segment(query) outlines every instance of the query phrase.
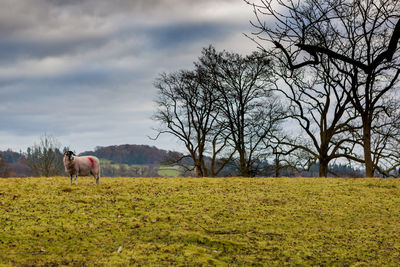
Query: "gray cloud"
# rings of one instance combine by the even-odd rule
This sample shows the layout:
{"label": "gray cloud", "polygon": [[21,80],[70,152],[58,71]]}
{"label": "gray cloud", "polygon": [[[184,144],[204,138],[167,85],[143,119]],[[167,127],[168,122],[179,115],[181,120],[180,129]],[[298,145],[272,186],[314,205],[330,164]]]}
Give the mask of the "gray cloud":
{"label": "gray cloud", "polygon": [[169,72],[184,68],[190,68],[199,55],[202,47],[214,44],[219,49],[233,49],[238,52],[246,52],[255,49],[255,45],[241,35],[250,28],[248,21],[252,11],[241,0],[203,1],[165,0],[143,0],[139,1],[123,0],[0,0],[2,7],[0,11],[0,112],[0,149],[24,150],[45,133],[52,135],[78,152],[99,146],[128,143],[149,144],[168,149],[180,149],[179,144],[166,135],[155,143],[146,137],[153,134],[152,127],[156,126],[150,118],[155,108],[153,102],[156,92],[152,85],[159,72]]}

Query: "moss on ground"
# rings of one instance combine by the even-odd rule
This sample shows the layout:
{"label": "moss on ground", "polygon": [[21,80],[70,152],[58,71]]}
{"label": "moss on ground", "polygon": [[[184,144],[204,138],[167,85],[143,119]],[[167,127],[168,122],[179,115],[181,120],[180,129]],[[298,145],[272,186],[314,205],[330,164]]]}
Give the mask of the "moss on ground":
{"label": "moss on ground", "polygon": [[357,266],[398,266],[400,259],[400,180],[390,179],[377,179],[237,178],[212,179],[184,178],[101,178],[99,186],[93,186],[93,178],[80,178],[78,186],[69,184],[69,178],[63,177],[45,178],[0,179],[0,263],[5,266],[26,265],[69,265],[73,266],[92,265],[124,266],[129,265],[244,265]]}

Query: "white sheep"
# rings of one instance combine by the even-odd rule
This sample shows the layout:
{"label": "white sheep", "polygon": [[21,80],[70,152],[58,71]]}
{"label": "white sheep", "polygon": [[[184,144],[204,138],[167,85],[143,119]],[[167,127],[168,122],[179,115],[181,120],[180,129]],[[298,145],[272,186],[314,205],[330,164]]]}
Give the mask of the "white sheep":
{"label": "white sheep", "polygon": [[73,175],[75,178],[75,184],[77,184],[77,179],[78,175],[82,176],[86,176],[93,175],[95,179],[95,184],[99,184],[100,172],[100,166],[99,159],[94,156],[77,156],[71,151],[66,151],[64,154],[63,160],[66,172],[70,175],[70,181],[72,186]]}

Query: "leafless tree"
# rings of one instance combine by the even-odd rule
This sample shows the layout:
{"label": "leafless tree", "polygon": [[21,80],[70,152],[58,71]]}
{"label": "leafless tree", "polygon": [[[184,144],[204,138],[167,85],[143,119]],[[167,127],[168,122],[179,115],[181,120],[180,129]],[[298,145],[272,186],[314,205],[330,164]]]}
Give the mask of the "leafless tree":
{"label": "leafless tree", "polygon": [[217,52],[212,46],[205,51],[205,55],[201,60],[202,67],[214,76],[215,86],[219,96],[218,105],[221,114],[219,116],[226,122],[229,139],[232,145],[237,152],[238,156],[238,164],[240,175],[245,177],[255,175],[257,171],[257,162],[261,156],[265,153],[263,143],[267,137],[272,135],[279,130],[279,125],[285,115],[284,109],[277,98],[269,90],[271,74],[270,69],[270,61],[261,53],[254,53],[248,56],[244,57],[238,54],[226,52]]}
{"label": "leafless tree", "polygon": [[396,171],[400,165],[400,111],[400,106],[398,97],[392,95],[391,98],[385,97],[386,109],[376,114],[375,115],[374,123],[372,127],[372,158],[374,165],[375,174],[387,177],[398,177],[399,173]]}
{"label": "leafless tree", "polygon": [[[158,97],[156,101],[158,109],[152,118],[160,123],[160,127],[157,129],[158,135],[165,133],[172,134],[184,143],[190,157],[193,161],[196,175],[200,177],[205,176],[217,176],[233,155],[234,151],[229,154],[225,159],[218,156],[222,154],[227,144],[227,138],[226,133],[222,130],[226,127],[219,119],[220,112],[217,107],[218,94],[213,90],[209,74],[198,66],[194,71],[182,71],[170,74],[162,74],[155,83],[155,86],[158,90]],[[206,155],[210,155],[211,160],[207,160]],[[182,160],[185,156],[175,161]],[[208,150],[211,145],[212,151]]]}
{"label": "leafless tree", "polygon": [[63,155],[60,149],[61,145],[53,136],[43,135],[40,139],[39,144],[35,144],[27,149],[26,158],[26,162],[31,171],[33,176],[43,176],[47,177],[57,175],[62,175],[64,167],[62,159]]}
{"label": "leafless tree", "polygon": [[159,90],[157,101],[158,109],[153,118],[160,123],[159,134],[166,133],[172,134],[185,144],[190,156],[193,160],[195,169],[197,176],[201,177],[207,175],[204,163],[204,152],[207,133],[211,130],[214,120],[213,117],[212,101],[209,101],[212,96],[207,89],[205,90],[200,86],[195,73],[187,71],[179,71],[181,72],[170,74],[162,74],[155,83],[155,87]]}
{"label": "leafless tree", "polygon": [[182,71],[171,74],[162,74],[155,84],[159,94],[156,102],[159,107],[153,118],[160,123],[159,134],[168,133],[175,136],[184,143],[194,164],[195,171],[198,176],[217,176],[226,165],[236,161],[237,156],[240,175],[249,177],[257,172],[257,163],[266,152],[263,144],[266,138],[279,130],[279,124],[285,114],[279,101],[267,88],[269,81],[269,62],[261,53],[254,53],[245,57],[235,53],[218,52],[211,46],[202,50],[202,55],[192,71]]}
{"label": "leafless tree", "polygon": [[321,63],[321,57],[325,56],[351,81],[351,85],[346,89],[351,98],[351,102],[362,120],[363,151],[367,177],[374,176],[375,167],[372,157],[373,152],[371,146],[372,127],[375,114],[384,109],[383,96],[396,87],[397,78],[400,74],[400,50],[398,46],[400,35],[400,0],[363,1],[355,0],[328,0],[324,1],[314,0],[303,1],[287,0],[261,0],[256,3],[246,0],[244,1],[253,6],[257,21],[252,24],[258,30],[256,42],[263,48],[262,42],[266,40],[274,44],[276,49],[285,54],[288,66],[292,71],[310,65],[317,65]]}
{"label": "leafless tree", "polygon": [[[319,177],[327,177],[329,171],[328,167],[330,162],[339,158],[350,158],[354,160],[361,161],[352,154],[353,150],[352,140],[347,136],[347,132],[354,129],[354,124],[352,124],[356,117],[352,111],[350,103],[350,95],[345,92],[346,84],[342,77],[344,75],[336,71],[330,65],[329,61],[320,64],[318,68],[312,67],[305,68],[290,71],[283,65],[277,64],[274,68],[275,73],[278,78],[275,84],[275,90],[281,93],[288,102],[289,109],[288,115],[299,127],[301,131],[299,134],[311,141],[309,142],[304,142],[304,138],[287,138],[280,140],[280,145],[286,145],[288,149],[280,153],[287,155],[299,149],[309,154],[305,167],[308,168],[317,163],[319,166]],[[275,54],[278,60],[280,56]]]}

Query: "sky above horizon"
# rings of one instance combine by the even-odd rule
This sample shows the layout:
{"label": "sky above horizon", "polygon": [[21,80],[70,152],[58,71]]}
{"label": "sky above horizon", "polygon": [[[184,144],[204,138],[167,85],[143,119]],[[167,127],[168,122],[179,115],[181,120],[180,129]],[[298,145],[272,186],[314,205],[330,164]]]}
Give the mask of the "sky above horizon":
{"label": "sky above horizon", "polygon": [[191,0],[113,0],[0,0],[0,78],[0,150],[24,151],[35,143],[46,133],[78,153],[102,146],[125,144],[144,144],[170,150],[182,151],[183,147],[174,137],[164,135],[155,142],[148,137],[157,135],[153,128],[158,125],[151,119],[155,106],[156,90],[152,84],[160,73],[190,68],[200,55],[201,49],[212,44],[219,50],[227,50],[243,54],[256,50],[256,44],[242,34],[251,34],[252,28],[249,21],[253,19],[252,8],[240,0],[199,1]]}

